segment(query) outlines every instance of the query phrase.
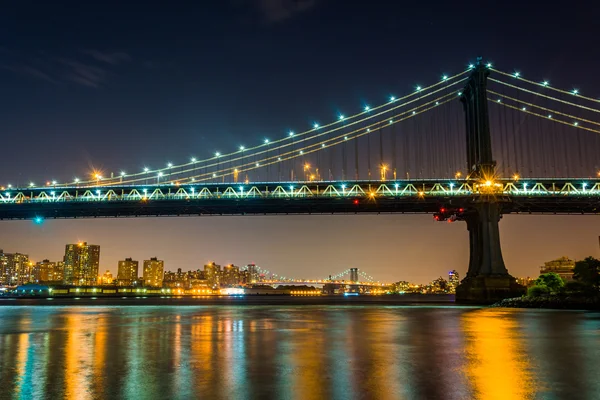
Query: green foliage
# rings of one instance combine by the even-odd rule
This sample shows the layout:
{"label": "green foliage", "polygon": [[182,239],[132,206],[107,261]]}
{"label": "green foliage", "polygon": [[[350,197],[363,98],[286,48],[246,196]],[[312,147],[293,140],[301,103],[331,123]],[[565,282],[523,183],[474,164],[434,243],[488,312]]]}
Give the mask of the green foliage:
{"label": "green foliage", "polygon": [[575,279],[582,284],[593,288],[597,290],[600,288],[600,260],[596,259],[593,257],[588,257],[583,260],[575,262],[574,273],[574,279]]}
{"label": "green foliage", "polygon": [[564,292],[568,294],[578,294],[586,292],[589,288],[590,287],[578,281],[571,281],[566,283],[564,288]]}
{"label": "green foliage", "polygon": [[550,290],[547,286],[543,285],[535,285],[528,288],[527,295],[530,297],[542,297],[542,296],[550,294]]}
{"label": "green foliage", "polygon": [[553,272],[549,272],[541,275],[535,282],[535,285],[548,288],[548,291],[553,294],[560,292],[565,285],[565,283],[559,275]]}

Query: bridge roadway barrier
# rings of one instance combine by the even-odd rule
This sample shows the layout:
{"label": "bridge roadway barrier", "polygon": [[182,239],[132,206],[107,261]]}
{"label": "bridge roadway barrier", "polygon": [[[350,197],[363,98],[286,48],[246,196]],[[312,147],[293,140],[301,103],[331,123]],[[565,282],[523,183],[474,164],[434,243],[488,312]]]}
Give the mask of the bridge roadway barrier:
{"label": "bridge roadway barrier", "polygon": [[433,213],[444,207],[469,207],[484,197],[493,197],[500,205],[500,213],[555,213],[600,214],[600,179],[553,180],[549,179],[521,180],[500,179],[493,182],[480,182],[465,180],[421,180],[334,182],[296,182],[240,184],[217,184],[104,187],[52,187],[6,190],[0,193],[0,219],[28,219],[162,216],[280,214]]}

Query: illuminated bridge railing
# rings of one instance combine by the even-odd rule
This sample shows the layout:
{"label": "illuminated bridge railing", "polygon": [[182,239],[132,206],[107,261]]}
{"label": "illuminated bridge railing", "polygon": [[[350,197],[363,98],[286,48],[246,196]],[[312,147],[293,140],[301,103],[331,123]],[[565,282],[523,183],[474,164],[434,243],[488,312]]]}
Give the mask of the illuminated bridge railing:
{"label": "illuminated bridge railing", "polygon": [[70,202],[149,201],[172,200],[233,199],[264,198],[300,198],[304,197],[321,198],[369,198],[420,197],[459,197],[479,195],[499,195],[523,197],[548,196],[579,197],[600,196],[600,179],[557,180],[547,179],[523,180],[518,181],[503,179],[492,182],[476,182],[463,180],[443,181],[408,181],[404,180],[380,182],[372,181],[348,182],[308,182],[229,184],[205,184],[178,186],[174,185],[106,187],[98,188],[85,187],[16,189],[0,192],[0,204]]}

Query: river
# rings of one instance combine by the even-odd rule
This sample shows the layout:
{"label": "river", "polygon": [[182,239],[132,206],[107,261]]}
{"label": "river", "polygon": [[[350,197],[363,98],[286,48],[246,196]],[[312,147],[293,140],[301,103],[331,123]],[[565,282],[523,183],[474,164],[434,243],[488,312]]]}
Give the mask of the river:
{"label": "river", "polygon": [[6,306],[0,307],[0,399],[21,399],[341,399],[600,399],[600,314],[588,312],[502,309],[447,306],[330,305],[190,306]]}

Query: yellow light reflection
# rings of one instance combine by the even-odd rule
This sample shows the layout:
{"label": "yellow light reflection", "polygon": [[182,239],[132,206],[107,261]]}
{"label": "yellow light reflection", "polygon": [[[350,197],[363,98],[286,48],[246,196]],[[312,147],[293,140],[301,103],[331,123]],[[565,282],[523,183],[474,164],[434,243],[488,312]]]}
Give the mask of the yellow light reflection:
{"label": "yellow light reflection", "polygon": [[93,365],[91,352],[93,348],[93,341],[89,335],[86,335],[85,329],[86,321],[81,321],[81,316],[76,313],[70,313],[66,315],[65,326],[67,333],[67,339],[65,351],[65,379],[66,397],[70,399],[82,399],[91,398],[90,391],[90,378],[93,374],[92,364]]}
{"label": "yellow light reflection", "polygon": [[515,316],[499,310],[483,309],[463,314],[461,324],[465,334],[465,350],[467,355],[466,374],[473,386],[475,399],[502,400],[535,398],[535,386],[529,362],[518,329],[518,324]]}

